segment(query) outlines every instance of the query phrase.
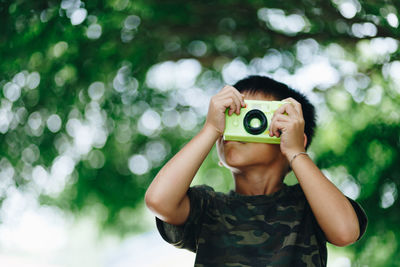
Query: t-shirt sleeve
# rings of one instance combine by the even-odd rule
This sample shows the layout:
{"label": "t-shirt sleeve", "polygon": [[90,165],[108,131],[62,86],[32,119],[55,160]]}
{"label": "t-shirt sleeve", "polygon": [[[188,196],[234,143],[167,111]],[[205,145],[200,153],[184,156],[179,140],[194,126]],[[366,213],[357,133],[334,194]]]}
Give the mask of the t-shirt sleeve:
{"label": "t-shirt sleeve", "polygon": [[196,252],[197,246],[197,241],[199,233],[201,229],[202,221],[206,210],[209,205],[210,201],[210,194],[214,190],[210,187],[206,186],[196,186],[189,188],[187,193],[190,201],[190,212],[187,220],[184,224],[179,226],[170,224],[163,221],[156,217],[156,222],[157,228],[160,234],[165,241],[179,248],[187,249],[193,252]]}
{"label": "t-shirt sleeve", "polygon": [[368,221],[367,216],[365,212],[361,206],[355,201],[347,197],[348,201],[349,200],[353,207],[357,215],[359,223],[360,234],[357,240],[358,240],[362,237],[366,230]]}

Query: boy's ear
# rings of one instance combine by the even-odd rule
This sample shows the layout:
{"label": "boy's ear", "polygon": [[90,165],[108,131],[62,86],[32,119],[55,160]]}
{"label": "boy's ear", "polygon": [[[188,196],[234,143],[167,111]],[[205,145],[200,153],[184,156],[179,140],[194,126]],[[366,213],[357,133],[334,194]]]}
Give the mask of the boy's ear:
{"label": "boy's ear", "polygon": [[306,147],[308,139],[307,140],[307,136],[304,132],[304,149]]}

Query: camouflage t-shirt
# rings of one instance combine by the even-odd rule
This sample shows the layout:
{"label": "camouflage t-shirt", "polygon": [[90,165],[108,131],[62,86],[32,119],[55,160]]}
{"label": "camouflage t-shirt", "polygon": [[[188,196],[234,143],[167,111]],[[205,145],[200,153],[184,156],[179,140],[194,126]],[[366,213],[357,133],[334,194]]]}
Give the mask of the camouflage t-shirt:
{"label": "camouflage t-shirt", "polygon": [[[190,214],[185,224],[181,226],[176,226],[163,222],[157,218],[157,227],[163,239],[177,247],[187,249],[196,253],[195,266],[299,266],[326,266],[327,258],[326,239],[315,218],[299,184],[292,186],[285,186],[274,194],[253,196],[240,195],[233,191],[227,194],[216,192],[209,186],[196,186],[189,189],[188,194],[190,201]],[[349,199],[358,215],[360,224],[360,237],[364,233],[367,219],[361,207],[355,202]]]}

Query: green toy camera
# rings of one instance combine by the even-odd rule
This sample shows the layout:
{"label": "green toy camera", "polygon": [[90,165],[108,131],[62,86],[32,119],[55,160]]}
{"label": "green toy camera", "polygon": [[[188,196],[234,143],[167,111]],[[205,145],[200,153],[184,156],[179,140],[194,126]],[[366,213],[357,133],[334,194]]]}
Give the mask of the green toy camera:
{"label": "green toy camera", "polygon": [[248,142],[252,142],[276,144],[280,144],[280,138],[269,136],[269,124],[275,111],[286,102],[280,101],[269,101],[249,100],[245,100],[246,106],[245,108],[241,108],[239,116],[234,112],[230,117],[228,114],[229,109],[226,110],[225,121],[225,129],[223,137],[226,140]]}

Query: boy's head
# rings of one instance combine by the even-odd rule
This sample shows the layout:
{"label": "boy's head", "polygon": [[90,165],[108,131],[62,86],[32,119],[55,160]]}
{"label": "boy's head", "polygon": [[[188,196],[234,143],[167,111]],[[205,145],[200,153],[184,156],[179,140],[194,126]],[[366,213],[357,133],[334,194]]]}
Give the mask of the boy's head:
{"label": "boy's head", "polygon": [[282,100],[286,98],[291,97],[296,100],[300,103],[302,107],[303,115],[305,122],[305,128],[304,130],[307,137],[306,149],[310,144],[314,135],[314,130],[316,125],[316,121],[315,108],[303,94],[289,87],[285,84],[276,81],[270,78],[263,76],[259,76],[253,75],[243,79],[239,81],[233,85],[239,92],[243,93],[247,93],[251,95],[260,94],[266,97],[272,98],[276,100]]}

